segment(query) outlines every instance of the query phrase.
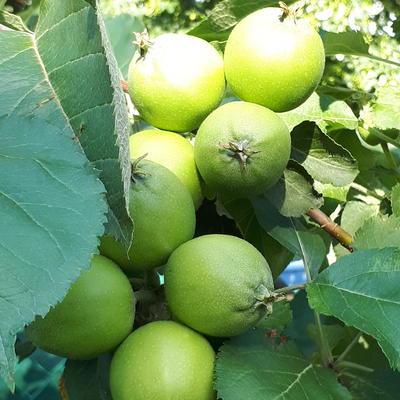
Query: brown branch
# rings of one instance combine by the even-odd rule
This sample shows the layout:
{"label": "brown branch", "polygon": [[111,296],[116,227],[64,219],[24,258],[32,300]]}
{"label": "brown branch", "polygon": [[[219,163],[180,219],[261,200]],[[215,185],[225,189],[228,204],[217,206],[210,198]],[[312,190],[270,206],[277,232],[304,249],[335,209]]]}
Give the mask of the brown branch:
{"label": "brown branch", "polygon": [[316,222],[327,232],[332,236],[339,241],[339,243],[351,252],[353,252],[353,248],[351,246],[352,240],[353,242],[353,237],[337,224],[332,221],[325,213],[318,209],[311,209],[307,214]]}

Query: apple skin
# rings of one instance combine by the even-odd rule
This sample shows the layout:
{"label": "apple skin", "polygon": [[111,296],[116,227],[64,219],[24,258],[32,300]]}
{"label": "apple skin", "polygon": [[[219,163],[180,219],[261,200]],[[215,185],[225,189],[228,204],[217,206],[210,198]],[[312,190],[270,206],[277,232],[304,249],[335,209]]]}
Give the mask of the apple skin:
{"label": "apple skin", "polygon": [[191,400],[215,400],[216,396],[213,387],[213,374],[215,354],[211,346],[203,336],[176,322],[170,321],[160,321],[147,324],[134,331],[121,345],[116,351],[112,360],[110,372],[110,384],[113,400],[164,400],[168,399]]}
{"label": "apple skin", "polygon": [[113,349],[126,338],[131,331],[133,327],[135,302],[132,288],[128,279],[118,266],[112,261],[102,256],[94,255],[89,270],[83,272],[72,286],[64,299],[53,308],[49,312],[44,318],[38,317],[26,329],[27,336],[35,345],[52,354],[73,359],[90,359]]}
{"label": "apple skin", "polygon": [[242,100],[258,104],[277,112],[283,112],[291,110],[302,104],[313,92],[321,80],[325,64],[325,55],[323,43],[319,35],[309,23],[303,20],[290,16],[281,21],[282,9],[269,7],[252,13],[237,24],[229,36],[226,46],[224,55],[225,73],[227,81],[234,94]]}

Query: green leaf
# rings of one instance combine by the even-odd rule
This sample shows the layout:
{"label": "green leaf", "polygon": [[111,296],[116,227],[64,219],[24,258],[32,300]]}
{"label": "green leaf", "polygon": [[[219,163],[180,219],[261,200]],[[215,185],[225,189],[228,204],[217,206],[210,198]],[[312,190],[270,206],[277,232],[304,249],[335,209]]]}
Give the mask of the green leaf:
{"label": "green leaf", "polygon": [[145,28],[142,22],[139,18],[129,14],[121,14],[117,16],[104,18],[108,36],[120,70],[124,79],[127,79],[129,65],[137,46],[133,45],[134,36],[134,32],[142,32]]}
{"label": "green leaf", "polygon": [[377,89],[375,95],[367,105],[362,110],[361,116],[368,126],[384,130],[391,129],[396,129],[400,130],[400,91],[399,87],[391,86],[384,86]]}
{"label": "green leaf", "polygon": [[45,315],[51,307],[63,298],[71,284],[79,275],[82,269],[88,268],[93,253],[97,253],[98,238],[103,232],[107,207],[103,197],[104,188],[92,167],[73,138],[73,133],[59,109],[54,105],[51,115],[53,125],[38,117],[15,115],[0,118],[0,247],[0,367],[1,375],[11,389],[14,384],[12,376],[16,361],[14,350],[15,334],[37,315]]}
{"label": "green leaf", "polygon": [[328,56],[339,54],[359,56],[367,57],[379,61],[398,66],[400,66],[400,63],[375,56],[369,53],[369,46],[364,37],[363,33],[349,30],[339,33],[335,33],[323,31],[321,34],[325,49],[325,54]]}
{"label": "green leaf", "polygon": [[398,184],[392,188],[391,199],[392,209],[395,216],[400,217],[400,184]]}
{"label": "green leaf", "polygon": [[290,306],[288,302],[281,301],[273,304],[273,311],[272,315],[263,318],[257,325],[258,328],[266,331],[275,330],[282,331],[292,320],[292,312]]}
{"label": "green leaf", "polygon": [[400,373],[386,369],[378,369],[371,373],[355,376],[351,379],[346,378],[350,381],[350,385],[349,389],[355,400],[398,400],[400,389]]}
{"label": "green leaf", "polygon": [[[278,6],[279,1],[275,0],[253,0],[249,1],[237,0],[221,0],[211,11],[203,21],[186,33],[202,38],[208,41],[217,41],[219,42],[227,40],[232,29],[239,21],[251,13],[262,8],[274,6]],[[287,0],[286,4],[291,4],[296,0]]]}
{"label": "green leaf", "polygon": [[[323,332],[329,347],[332,351],[345,337],[346,333],[345,327],[341,325],[336,324],[334,325],[322,325],[322,330]],[[307,325],[307,331],[308,335],[318,346],[320,348],[322,347],[320,334],[317,325],[313,324]]]}
{"label": "green leaf", "polygon": [[258,400],[290,399],[295,400],[318,400],[322,399],[343,400],[351,399],[349,391],[338,383],[333,372],[325,368],[311,364],[301,356],[293,342],[289,342],[278,345],[261,331],[255,330],[231,340],[221,348],[217,359],[216,370],[216,381],[215,385],[219,396],[225,400],[241,400],[245,399]]}
{"label": "green leaf", "polygon": [[30,31],[19,16],[16,15],[8,12],[4,10],[0,10],[0,24],[1,24],[11,29],[24,32],[30,32]]}
{"label": "green leaf", "polygon": [[329,183],[338,186],[344,186],[352,183],[359,172],[356,160],[352,157],[350,153],[327,136],[312,124],[304,123],[295,128],[292,132],[292,147],[291,158],[300,163],[313,178],[322,183]]}
{"label": "green leaf", "polygon": [[306,213],[311,209],[320,208],[323,203],[323,197],[313,188],[313,179],[301,165],[294,161],[290,160],[285,170],[283,175],[278,182],[273,187],[266,191],[265,196],[277,209],[282,215],[289,217],[299,217]]}
{"label": "green leaf", "polygon": [[[100,178],[107,188],[107,198],[110,208],[106,229],[107,233],[119,239],[128,246],[131,238],[132,226],[126,207],[130,177],[130,166],[128,141],[130,128],[125,103],[125,98],[121,88],[119,71],[110,52],[101,18],[93,7],[83,0],[68,0],[55,3],[51,0],[43,0],[36,30],[34,34],[12,31],[0,31],[0,90],[2,97],[0,104],[0,117],[6,115],[40,115],[48,121],[52,121],[54,112],[63,114],[72,128],[87,157],[100,172]],[[64,127],[64,120],[57,126]]]}
{"label": "green leaf", "polygon": [[261,198],[257,197],[252,199],[252,204],[258,221],[265,231],[299,258],[303,259],[304,262],[310,269],[312,277],[317,273],[326,256],[327,248],[321,236],[306,229],[303,223],[297,219],[284,217],[276,209],[266,198]]}
{"label": "green leaf", "polygon": [[280,117],[284,120],[290,130],[304,121],[314,121],[322,131],[326,132],[327,128],[334,129],[342,129],[340,128],[355,129],[358,125],[358,121],[351,109],[345,102],[323,94],[318,94],[314,92],[304,103],[295,109],[284,113],[279,113]]}
{"label": "green leaf", "polygon": [[[363,225],[365,221],[377,214],[379,210],[377,205],[367,204],[361,201],[355,201],[357,200],[347,202],[344,208],[341,216],[340,225],[345,231],[354,236],[358,229]],[[349,254],[349,251],[339,244],[334,247],[336,256],[339,257]]]}
{"label": "green leaf", "polygon": [[111,354],[105,354],[95,359],[79,361],[81,360],[67,360],[63,376],[66,391],[70,400],[112,400],[109,384],[109,371],[111,359]]}
{"label": "green leaf", "polygon": [[373,248],[400,247],[400,217],[393,216],[384,216],[378,215],[371,218],[367,219],[360,229],[357,230],[353,244],[353,247],[358,250],[363,250]]}
{"label": "green leaf", "polygon": [[356,252],[340,259],[317,276],[315,280],[306,287],[310,306],[320,313],[334,316],[344,322],[376,338],[378,342],[393,368],[400,369],[400,293],[398,289],[398,284],[400,277],[400,249],[392,248],[386,248],[381,250],[376,249]]}
{"label": "green leaf", "polygon": [[293,258],[293,253],[288,250],[266,232],[257,220],[251,201],[247,199],[229,199],[223,201],[223,206],[228,213],[230,217],[234,219],[244,239],[254,245],[265,257],[269,265],[274,278],[276,279]]}

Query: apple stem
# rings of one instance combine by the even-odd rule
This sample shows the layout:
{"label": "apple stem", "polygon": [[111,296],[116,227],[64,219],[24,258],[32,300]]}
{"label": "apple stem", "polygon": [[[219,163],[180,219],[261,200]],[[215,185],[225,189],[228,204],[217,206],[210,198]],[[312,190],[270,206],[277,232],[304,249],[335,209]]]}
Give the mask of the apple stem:
{"label": "apple stem", "polygon": [[137,166],[146,156],[147,158],[148,153],[146,153],[141,156],[137,158],[131,162],[131,179],[133,183],[136,183],[136,179],[139,177],[145,177],[151,175]]}
{"label": "apple stem", "polygon": [[237,157],[241,163],[242,166],[244,170],[246,169],[248,161],[252,155],[259,153],[261,151],[253,151],[249,148],[249,144],[248,140],[244,140],[237,142],[231,141],[227,144],[219,143],[218,146],[223,149],[227,150],[232,153],[232,156]]}

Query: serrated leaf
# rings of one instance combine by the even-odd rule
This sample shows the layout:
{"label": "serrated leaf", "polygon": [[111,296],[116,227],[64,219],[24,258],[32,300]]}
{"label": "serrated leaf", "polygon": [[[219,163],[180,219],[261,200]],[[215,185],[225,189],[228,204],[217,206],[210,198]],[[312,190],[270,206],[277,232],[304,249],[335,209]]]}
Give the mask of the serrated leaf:
{"label": "serrated leaf", "polygon": [[321,207],[323,203],[323,197],[313,188],[313,179],[301,165],[294,161],[290,160],[285,170],[283,175],[278,182],[273,187],[266,191],[264,196],[273,204],[282,215],[289,217],[299,217],[312,209]]}
{"label": "serrated leaf", "polygon": [[322,131],[326,132],[328,126],[335,129],[347,128],[348,129],[355,129],[358,125],[358,121],[351,109],[345,102],[323,94],[318,94],[314,92],[303,104],[291,111],[278,114],[285,122],[290,130],[304,121],[310,121],[315,122]]}
{"label": "serrated leaf", "polygon": [[[36,314],[45,315],[51,306],[61,300],[82,269],[88,268],[93,253],[97,252],[98,238],[103,232],[107,207],[103,197],[104,187],[73,137],[73,133],[60,112],[54,107],[52,115],[54,126],[39,118],[25,117],[14,114],[7,118],[0,118],[0,269],[1,273],[0,288],[0,374],[11,389],[14,384],[12,376],[16,360],[14,350],[15,334],[26,324],[32,321]],[[63,128],[56,126],[64,122]]]}
{"label": "serrated leaf", "polygon": [[[279,1],[275,0],[253,0],[249,1],[235,0],[222,0],[209,12],[206,18],[188,32],[188,34],[202,38],[208,41],[217,41],[219,42],[227,40],[232,29],[239,21],[251,13],[262,8],[274,6],[278,6]],[[287,0],[286,4],[291,4],[296,0]]]}
{"label": "serrated leaf", "polygon": [[300,163],[313,178],[322,183],[329,183],[338,186],[344,186],[352,183],[359,172],[357,163],[348,151],[336,143],[313,125],[305,123],[296,127],[292,132],[292,145],[291,158]]}
{"label": "serrated leaf", "polygon": [[384,216],[378,215],[366,220],[364,224],[356,231],[355,238],[353,245],[355,249],[362,250],[373,248],[400,247],[400,217],[393,216]]}
{"label": "serrated leaf", "polygon": [[280,399],[303,400],[318,400],[328,398],[334,400],[350,400],[351,396],[347,390],[338,383],[333,372],[325,368],[311,364],[301,356],[293,342],[277,345],[262,332],[255,330],[231,340],[221,348],[217,359],[216,370],[216,387],[219,397],[225,400],[241,400],[245,399],[258,400],[276,400]]}
{"label": "serrated leaf", "polygon": [[251,200],[257,219],[259,223],[265,231],[299,258],[303,259],[304,262],[310,269],[312,277],[317,273],[326,256],[327,250],[325,243],[321,236],[306,229],[303,223],[297,219],[293,218],[289,218],[282,216],[266,198],[257,197]]}
{"label": "serrated leaf", "polygon": [[306,287],[310,306],[320,313],[334,316],[346,324],[354,327],[374,337],[378,342],[393,368],[400,369],[400,293],[398,289],[398,284],[400,277],[400,249],[392,248],[386,248],[381,250],[377,249],[356,252],[340,259],[318,275],[315,280]]}
{"label": "serrated leaf", "polygon": [[258,221],[255,214],[251,201],[247,199],[229,199],[223,201],[223,206],[228,212],[230,217],[234,219],[244,239],[254,245],[265,257],[269,265],[274,278],[276,279],[293,258],[293,253],[283,246],[265,231]]}
{"label": "serrated leaf", "polygon": [[120,70],[124,79],[127,79],[129,65],[134,53],[136,49],[136,45],[133,44],[134,36],[134,32],[141,32],[144,30],[144,26],[141,20],[133,15],[129,14],[121,14],[117,16],[104,18],[108,36]]}
{"label": "serrated leaf", "polygon": [[257,327],[258,328],[266,331],[275,330],[282,331],[292,320],[292,312],[290,306],[288,302],[281,301],[273,305],[273,312],[271,316],[265,317],[258,322]]}
{"label": "serrated leaf", "polygon": [[383,130],[392,129],[396,129],[400,130],[400,89],[396,86],[384,86],[378,88],[372,100],[363,108],[361,116],[368,126],[378,128]]}
{"label": "serrated leaf", "polygon": [[0,104],[0,116],[9,115],[40,115],[48,121],[52,121],[54,112],[64,114],[78,139],[87,157],[100,172],[100,177],[107,188],[107,198],[110,208],[106,227],[107,233],[118,238],[128,246],[131,238],[132,226],[126,207],[130,175],[130,166],[128,141],[129,133],[129,122],[125,104],[125,98],[120,85],[120,78],[117,66],[111,55],[100,16],[96,15],[96,10],[85,0],[67,0],[54,3],[52,0],[43,0],[35,33],[30,33],[11,31],[0,31],[0,90],[2,97]]}
{"label": "serrated leaf", "polygon": [[393,213],[395,216],[400,217],[400,184],[398,184],[393,187],[391,195],[391,201]]}
{"label": "serrated leaf", "polygon": [[67,360],[63,376],[65,389],[68,395],[71,400],[112,400],[109,384],[109,371],[111,359],[111,354],[106,354],[97,358],[89,360]]}

